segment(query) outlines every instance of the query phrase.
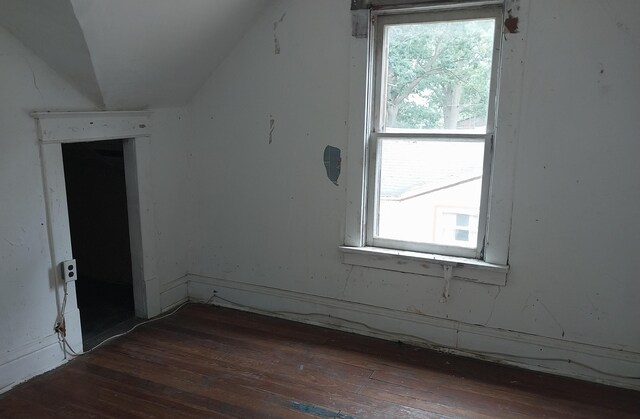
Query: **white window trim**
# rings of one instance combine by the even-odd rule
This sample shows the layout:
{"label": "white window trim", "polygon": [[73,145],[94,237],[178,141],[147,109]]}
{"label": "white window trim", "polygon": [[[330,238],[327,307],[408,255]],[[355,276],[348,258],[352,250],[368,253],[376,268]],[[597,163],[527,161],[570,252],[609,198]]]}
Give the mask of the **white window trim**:
{"label": "white window trim", "polygon": [[[353,22],[369,24],[366,37],[351,36],[349,134],[346,167],[347,202],[344,246],[340,246],[344,263],[403,272],[407,272],[407,265],[419,260],[417,267],[411,273],[440,277],[447,277],[447,271],[452,265],[455,269],[454,278],[498,285],[506,285],[514,187],[514,173],[517,144],[517,130],[521,98],[519,90],[522,81],[525,55],[525,24],[520,18],[520,31],[514,34],[506,33],[503,27],[501,57],[497,75],[500,81],[496,97],[499,109],[495,116],[496,124],[490,184],[488,196],[484,255],[483,259],[465,258],[372,247],[366,247],[366,199],[369,147],[367,137],[370,132],[370,118],[372,102],[370,86],[372,82],[373,48],[370,10],[357,10],[352,12]],[[478,280],[459,273],[461,269],[482,270],[484,280]],[[504,10],[508,10],[515,0],[506,0]],[[439,265],[445,269],[431,269],[423,266]]]}
{"label": "white window trim", "polygon": [[340,246],[344,263],[400,272],[440,277],[444,275],[443,267],[449,267],[454,269],[453,278],[493,285],[505,285],[509,266],[488,263],[475,259],[415,252],[391,249],[371,247],[358,247]]}

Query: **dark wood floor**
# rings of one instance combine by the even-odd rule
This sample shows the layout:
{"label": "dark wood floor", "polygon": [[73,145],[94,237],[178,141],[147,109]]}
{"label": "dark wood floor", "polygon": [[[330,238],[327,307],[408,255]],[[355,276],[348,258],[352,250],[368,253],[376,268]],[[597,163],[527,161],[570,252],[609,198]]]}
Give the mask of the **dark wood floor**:
{"label": "dark wood floor", "polygon": [[0,418],[155,417],[181,418],[186,417],[285,418],[293,417],[350,418],[399,418],[464,417],[483,418],[554,417],[607,418],[640,417],[640,393],[603,386],[442,354],[409,346],[227,309],[194,304],[186,306],[173,316],[145,326],[52,372],[31,380],[0,397]]}

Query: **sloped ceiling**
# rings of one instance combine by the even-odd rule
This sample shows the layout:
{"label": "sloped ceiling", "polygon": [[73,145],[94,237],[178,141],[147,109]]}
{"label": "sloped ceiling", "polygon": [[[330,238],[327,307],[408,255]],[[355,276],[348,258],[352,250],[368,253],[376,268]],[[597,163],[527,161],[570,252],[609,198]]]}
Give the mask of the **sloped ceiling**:
{"label": "sloped ceiling", "polygon": [[0,0],[0,23],[64,77],[76,86],[99,106],[112,110],[178,106],[185,104],[224,59],[254,19],[267,6],[268,0]]}
{"label": "sloped ceiling", "polygon": [[102,95],[96,79],[89,52],[81,29],[76,19],[72,6],[68,0],[0,0],[0,24],[4,27],[50,66],[55,71],[69,82],[75,86],[99,107],[103,105]]}

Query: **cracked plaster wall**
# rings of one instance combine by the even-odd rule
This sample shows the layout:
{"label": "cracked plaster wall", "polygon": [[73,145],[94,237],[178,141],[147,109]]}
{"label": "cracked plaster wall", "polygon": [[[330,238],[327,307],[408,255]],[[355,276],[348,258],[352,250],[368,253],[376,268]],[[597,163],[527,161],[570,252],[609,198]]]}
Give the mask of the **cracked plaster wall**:
{"label": "cracked plaster wall", "polygon": [[[633,319],[639,319],[640,269],[640,222],[638,216],[640,176],[637,110],[640,106],[638,27],[631,22],[640,12],[634,1],[608,2],[589,1],[579,7],[570,1],[515,1],[529,12],[521,17],[519,8],[511,11],[526,29],[524,60],[508,71],[524,71],[522,86],[514,86],[521,101],[521,114],[513,116],[518,144],[510,254],[511,271],[505,288],[455,281],[451,285],[451,299],[445,304],[439,303],[442,279],[343,265],[337,247],[344,240],[345,184],[337,188],[327,180],[319,157],[327,143],[345,150],[343,166],[353,164],[347,150],[351,16],[348,1],[282,1],[265,13],[197,95],[192,106],[195,120],[194,169],[197,176],[198,213],[192,273],[208,277],[283,289],[475,325],[640,354],[640,338]],[[511,48],[507,37],[504,48]]]}

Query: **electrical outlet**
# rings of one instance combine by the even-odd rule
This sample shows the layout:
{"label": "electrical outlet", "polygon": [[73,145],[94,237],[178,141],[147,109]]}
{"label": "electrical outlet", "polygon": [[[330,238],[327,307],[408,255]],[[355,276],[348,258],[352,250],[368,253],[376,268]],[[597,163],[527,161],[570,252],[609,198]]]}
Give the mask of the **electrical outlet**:
{"label": "electrical outlet", "polygon": [[69,282],[74,281],[77,279],[77,274],[76,259],[66,261],[62,262],[63,277],[65,281],[65,282]]}

